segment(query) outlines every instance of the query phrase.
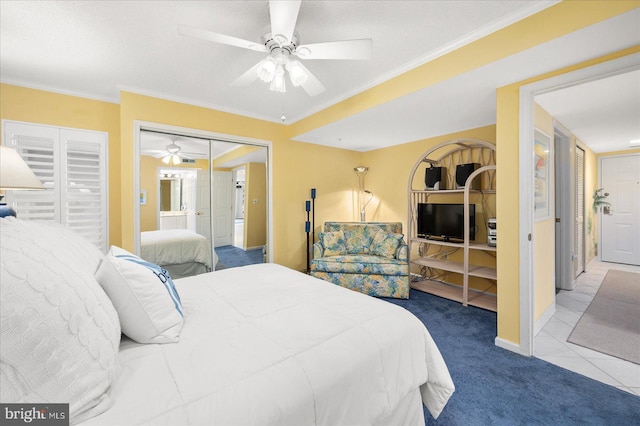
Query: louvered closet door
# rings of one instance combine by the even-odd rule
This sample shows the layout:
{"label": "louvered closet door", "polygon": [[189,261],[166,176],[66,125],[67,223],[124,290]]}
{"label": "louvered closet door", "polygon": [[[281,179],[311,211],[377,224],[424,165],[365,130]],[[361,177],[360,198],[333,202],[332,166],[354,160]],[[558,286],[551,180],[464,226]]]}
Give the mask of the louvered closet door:
{"label": "louvered closet door", "polygon": [[7,121],[4,124],[4,143],[15,148],[45,186],[47,190],[27,191],[7,191],[7,201],[17,212],[18,218],[26,220],[50,220],[67,225],[88,239],[106,253],[108,247],[107,188],[107,137],[105,133]]}
{"label": "louvered closet door", "polygon": [[106,237],[107,223],[106,201],[108,197],[106,179],[106,149],[105,136],[99,133],[75,130],[62,129],[60,132],[63,175],[61,198],[63,208],[61,213],[63,222],[106,252],[108,242]]}
{"label": "louvered closet door", "polygon": [[53,127],[28,125],[19,123],[6,122],[4,132],[5,137],[4,144],[15,148],[44,186],[46,190],[24,191],[6,191],[6,201],[18,212],[19,219],[32,220],[51,220],[61,223],[59,191],[56,184],[60,179],[59,142],[59,130]]}

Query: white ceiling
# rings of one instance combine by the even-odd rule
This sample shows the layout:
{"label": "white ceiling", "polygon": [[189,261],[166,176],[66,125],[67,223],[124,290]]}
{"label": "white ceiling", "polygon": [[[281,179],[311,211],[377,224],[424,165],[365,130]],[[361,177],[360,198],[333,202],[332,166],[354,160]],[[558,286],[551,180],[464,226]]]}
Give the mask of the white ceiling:
{"label": "white ceiling", "polygon": [[[269,29],[267,1],[12,1],[0,0],[0,78],[3,82],[116,102],[121,89],[278,122],[284,108],[288,123],[294,122],[387,79],[552,5],[552,1],[303,1],[296,28],[303,44],[357,38],[373,38],[373,58],[368,61],[315,60],[304,63],[327,87],[327,91],[311,98],[300,88],[289,87],[285,95],[269,92],[267,84],[258,80],[246,88],[230,87],[229,83],[264,57],[261,53],[179,36],[176,25],[185,24],[256,41]],[[637,9],[625,14],[393,101],[299,136],[298,140],[365,151],[488,124],[495,123],[495,87],[628,47],[640,44],[640,15]],[[578,104],[583,108],[599,103],[602,99],[587,99]],[[576,133],[589,145],[592,132],[585,127],[583,134]],[[573,112],[566,105],[560,114],[569,117]],[[558,100],[545,107],[551,112]],[[610,103],[608,111],[622,107]],[[610,140],[616,131],[609,129]],[[572,131],[571,124],[561,119]],[[623,125],[617,121],[615,130]]]}

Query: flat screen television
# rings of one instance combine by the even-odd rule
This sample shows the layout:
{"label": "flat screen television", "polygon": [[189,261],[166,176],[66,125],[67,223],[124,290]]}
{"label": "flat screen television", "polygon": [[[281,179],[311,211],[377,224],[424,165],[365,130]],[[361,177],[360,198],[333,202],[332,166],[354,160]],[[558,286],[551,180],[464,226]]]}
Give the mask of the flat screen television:
{"label": "flat screen television", "polygon": [[[418,203],[418,224],[417,235],[419,238],[434,239],[439,239],[447,241],[454,240],[464,240],[464,204],[450,204]],[[475,204],[469,204],[469,241],[475,240]]]}

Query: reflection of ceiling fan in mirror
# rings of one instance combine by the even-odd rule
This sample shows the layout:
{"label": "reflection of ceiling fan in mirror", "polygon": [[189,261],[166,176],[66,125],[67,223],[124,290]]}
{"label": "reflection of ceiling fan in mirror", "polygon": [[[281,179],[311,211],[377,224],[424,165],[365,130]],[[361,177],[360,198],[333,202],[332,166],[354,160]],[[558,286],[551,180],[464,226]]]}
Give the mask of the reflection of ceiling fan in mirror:
{"label": "reflection of ceiling fan in mirror", "polygon": [[180,152],[181,148],[174,140],[171,144],[166,146],[167,154],[162,158],[162,162],[166,164],[172,164],[176,165],[181,163],[183,158],[190,160],[194,160],[192,158],[187,156]]}
{"label": "reflection of ceiling fan in mirror", "polygon": [[349,40],[299,45],[300,37],[295,30],[301,0],[291,1],[280,1],[270,0],[269,9],[271,25],[271,32],[263,35],[260,43],[245,40],[231,36],[184,25],[178,25],[178,33],[182,35],[251,50],[267,54],[267,56],[230,84],[234,86],[247,86],[259,78],[265,82],[270,83],[270,90],[278,92],[286,92],[285,76],[288,72],[291,83],[295,86],[301,86],[310,96],[314,96],[326,90],[325,86],[296,58],[307,60],[326,59],[361,60],[370,58],[372,51],[372,39]]}
{"label": "reflection of ceiling fan in mirror", "polygon": [[[195,156],[199,156],[198,153],[186,153],[182,151],[182,147],[178,145],[177,140],[172,140],[171,144],[167,145],[164,150],[147,150],[147,154],[152,156],[155,158],[161,158],[163,163],[177,165],[182,163],[184,159],[193,161]],[[191,154],[194,156],[189,156]]]}

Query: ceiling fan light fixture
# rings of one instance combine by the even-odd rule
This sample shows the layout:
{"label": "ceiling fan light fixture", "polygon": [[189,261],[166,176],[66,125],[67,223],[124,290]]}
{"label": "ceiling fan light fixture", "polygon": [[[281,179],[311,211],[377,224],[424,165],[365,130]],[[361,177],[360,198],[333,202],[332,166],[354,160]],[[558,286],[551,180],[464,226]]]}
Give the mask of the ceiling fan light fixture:
{"label": "ceiling fan light fixture", "polygon": [[171,160],[172,164],[177,165],[181,163],[181,160],[179,156],[174,154],[171,155]]}
{"label": "ceiling fan light fixture", "polygon": [[294,60],[287,63],[286,68],[289,74],[290,79],[293,85],[297,87],[303,84],[308,80],[308,76],[300,62]]}
{"label": "ceiling fan light fixture", "polygon": [[268,55],[265,59],[260,62],[257,68],[257,73],[259,78],[263,81],[268,83],[272,81],[276,73],[277,63],[275,59]]}

